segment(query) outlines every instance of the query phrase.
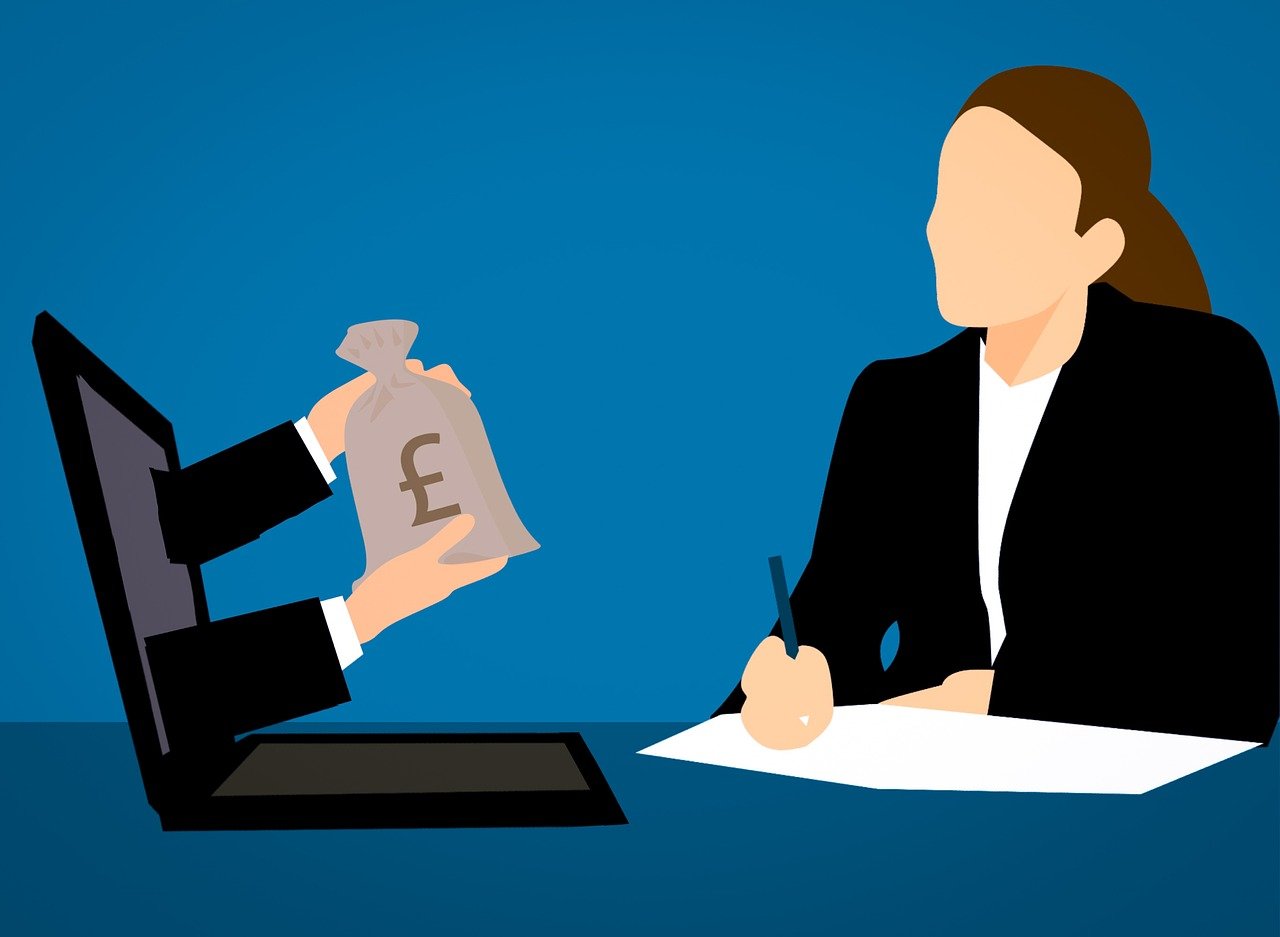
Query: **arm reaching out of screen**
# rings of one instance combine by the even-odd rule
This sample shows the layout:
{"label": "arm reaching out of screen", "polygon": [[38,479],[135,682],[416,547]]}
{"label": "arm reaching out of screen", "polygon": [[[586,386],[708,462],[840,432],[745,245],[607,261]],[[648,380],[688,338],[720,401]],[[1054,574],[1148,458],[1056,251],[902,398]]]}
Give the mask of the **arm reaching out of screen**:
{"label": "arm reaching out of screen", "polygon": [[424,544],[385,563],[363,580],[346,603],[360,643],[366,643],[390,625],[446,598],[457,589],[492,575],[506,566],[507,557],[460,563],[440,563],[441,557],[466,537],[474,527],[475,516],[465,514],[454,518]]}
{"label": "arm reaching out of screen", "polygon": [[[319,599],[311,599],[149,637],[145,642],[151,669],[166,724],[189,732],[228,731],[239,734],[338,705],[350,698]],[[471,531],[475,518],[461,514],[420,547],[390,561],[368,576],[346,602],[359,642],[366,643],[390,625],[443,600],[463,586],[492,575],[505,566],[506,557],[467,563],[442,564],[439,559]]]}
{"label": "arm reaching out of screen", "polygon": [[[330,496],[331,472],[312,451],[303,426],[286,422],[176,472],[153,471],[167,554],[172,562],[200,565],[257,539],[262,533]],[[344,425],[353,402],[373,383],[372,375],[364,374],[325,395],[312,409],[305,423],[322,451],[325,464],[344,451]],[[410,369],[467,391],[447,364],[425,370],[417,360],[408,362]]]}

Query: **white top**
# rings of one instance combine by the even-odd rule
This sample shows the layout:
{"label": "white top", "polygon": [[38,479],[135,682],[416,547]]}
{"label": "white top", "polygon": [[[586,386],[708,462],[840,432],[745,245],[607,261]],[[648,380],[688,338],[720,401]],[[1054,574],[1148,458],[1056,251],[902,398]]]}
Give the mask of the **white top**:
{"label": "white top", "polygon": [[981,594],[988,610],[990,633],[991,657],[993,664],[1006,635],[1005,621],[999,591],[999,564],[1002,539],[1009,509],[1029,451],[1061,368],[1010,387],[985,360],[985,342],[980,341],[978,480],[978,551]]}

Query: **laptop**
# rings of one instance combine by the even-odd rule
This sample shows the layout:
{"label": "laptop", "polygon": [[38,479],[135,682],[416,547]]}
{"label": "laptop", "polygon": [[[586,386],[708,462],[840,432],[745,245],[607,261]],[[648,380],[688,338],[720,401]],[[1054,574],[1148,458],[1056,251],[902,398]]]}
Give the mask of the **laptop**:
{"label": "laptop", "polygon": [[210,624],[200,568],[170,562],[164,549],[151,470],[177,471],[180,467],[172,424],[45,311],[34,321],[33,346],[146,795],[164,830],[432,827],[557,826],[624,824],[628,821],[579,733],[255,733],[238,738],[164,723],[148,666],[147,639],[177,629]]}

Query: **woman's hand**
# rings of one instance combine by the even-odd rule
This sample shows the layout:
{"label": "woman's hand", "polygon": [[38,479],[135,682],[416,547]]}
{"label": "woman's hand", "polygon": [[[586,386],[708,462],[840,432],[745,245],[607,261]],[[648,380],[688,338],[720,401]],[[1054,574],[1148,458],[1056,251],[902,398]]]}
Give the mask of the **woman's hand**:
{"label": "woman's hand", "polygon": [[455,590],[496,573],[506,565],[507,557],[453,564],[440,562],[441,557],[467,536],[475,526],[475,516],[464,514],[453,519],[424,544],[386,562],[363,580],[346,602],[359,641],[364,644],[390,625],[446,598]]}
{"label": "woman's hand", "polygon": [[829,668],[825,656],[814,647],[801,646],[794,660],[787,655],[783,641],[778,636],[769,636],[759,645],[746,665],[741,683],[746,699],[741,713],[744,726],[756,741],[769,748],[786,749],[802,747],[818,736],[830,723],[833,713],[833,691]]}
{"label": "woman's hand", "polygon": [[[331,462],[345,451],[345,424],[352,406],[361,395],[376,384],[372,373],[366,372],[327,394],[317,402],[308,415],[307,420],[320,443],[326,457]],[[422,361],[415,359],[409,359],[404,363],[411,372],[450,384],[470,396],[471,392],[461,383],[451,367],[445,363],[424,371]]]}
{"label": "woman's hand", "polygon": [[988,711],[994,671],[990,669],[959,671],[946,678],[941,685],[887,699],[881,704],[966,712],[985,715]]}

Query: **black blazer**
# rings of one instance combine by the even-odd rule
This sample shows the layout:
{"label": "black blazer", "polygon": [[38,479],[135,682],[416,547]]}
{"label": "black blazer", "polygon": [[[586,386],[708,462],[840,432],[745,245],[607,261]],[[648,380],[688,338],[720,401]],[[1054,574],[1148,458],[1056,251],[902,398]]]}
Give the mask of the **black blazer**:
{"label": "black blazer", "polygon": [[[1246,329],[1220,316],[1134,302],[1109,285],[1092,285],[1080,347],[1061,369],[1010,506],[998,576],[1008,634],[994,663],[990,714],[1267,742],[1280,709],[1280,453],[1276,396],[1265,357]],[[968,328],[929,353],[869,364],[852,387],[837,436],[810,560],[791,597],[798,637],[826,653],[837,704],[869,703],[938,684],[954,671],[991,667],[987,612],[980,592],[977,550],[977,432],[980,329]],[[881,667],[878,645],[893,621],[900,627],[900,651],[887,669]],[[743,701],[740,684],[716,713],[739,711]]]}
{"label": "black blazer", "polygon": [[[148,662],[172,748],[202,749],[209,743],[349,701],[349,694],[318,598],[312,599],[157,635],[146,640]],[[199,565],[258,538],[262,533],[332,494],[293,424],[285,423],[175,473],[154,472],[161,525],[170,561]]]}

